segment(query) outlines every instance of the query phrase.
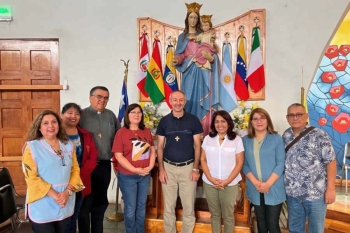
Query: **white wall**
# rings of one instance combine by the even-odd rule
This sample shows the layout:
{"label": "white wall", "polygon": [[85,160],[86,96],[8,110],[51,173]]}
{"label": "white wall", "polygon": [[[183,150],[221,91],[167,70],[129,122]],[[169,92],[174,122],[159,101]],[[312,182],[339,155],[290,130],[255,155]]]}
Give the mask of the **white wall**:
{"label": "white wall", "polygon": [[[105,0],[101,1],[91,0],[0,0],[0,5],[12,5],[14,21],[10,24],[6,23],[0,23],[0,38],[58,38],[60,49],[60,69],[61,83],[67,78],[71,90],[61,93],[61,106],[69,101],[74,101],[84,107],[89,105],[88,94],[92,86],[103,85],[110,89],[111,97],[108,107],[117,114],[124,70],[124,66],[120,59],[130,59],[129,68],[129,103],[138,102],[138,94],[136,90],[138,50],[137,25],[136,18],[141,17],[150,17],[166,23],[183,27],[186,10],[184,2],[167,0],[150,0],[146,1],[132,0]],[[214,25],[224,22],[240,15],[252,9],[266,8],[266,100],[259,102],[260,106],[268,110],[278,131],[283,132],[288,126],[285,118],[286,108],[289,104],[300,101],[301,74],[302,66],[304,70],[304,86],[307,90],[322,52],[349,1],[345,0],[330,1],[326,0],[254,0],[239,1],[235,0],[225,1],[201,0],[202,5],[201,14],[213,14]],[[115,201],[115,190],[109,192],[110,201]]]}

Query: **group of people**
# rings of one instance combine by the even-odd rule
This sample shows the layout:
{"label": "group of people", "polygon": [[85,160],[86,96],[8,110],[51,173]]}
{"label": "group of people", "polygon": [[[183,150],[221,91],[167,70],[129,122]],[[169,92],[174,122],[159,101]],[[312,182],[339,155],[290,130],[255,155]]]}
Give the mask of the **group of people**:
{"label": "group of people", "polygon": [[234,232],[234,208],[238,191],[238,182],[242,180],[241,171],[246,176],[247,188],[245,193],[248,199],[252,203],[257,219],[258,232],[280,232],[279,219],[283,202],[287,200],[289,228],[290,233],[305,232],[306,218],[310,232],[323,232],[327,204],[335,202],[335,187],[336,167],[334,150],[327,134],[322,130],[309,126],[307,122],[308,116],[303,105],[299,104],[293,104],[288,107],[286,118],[291,127],[286,130],[281,137],[275,130],[271,118],[267,111],[261,108],[254,109],[250,114],[248,128],[248,135],[242,138],[234,132],[234,124],[228,112],[221,110],[213,114],[210,126],[210,133],[206,136],[201,145],[200,138],[203,130],[197,117],[185,111],[186,97],[182,91],[174,91],[169,98],[172,106],[172,112],[161,119],[157,130],[158,140],[157,151],[158,155],[159,179],[162,184],[164,199],[164,223],[165,233],[176,233],[176,223],[175,209],[177,197],[180,196],[183,209],[183,223],[181,232],[192,232],[195,224],[194,206],[196,195],[197,182],[200,177],[199,168],[199,160],[203,173],[203,186],[211,216],[212,232],[217,233],[221,232],[221,218],[224,223],[224,232]]}
{"label": "group of people", "polygon": [[212,117],[209,134],[201,141],[203,128],[198,117],[185,111],[186,97],[182,91],[174,91],[170,96],[172,111],[161,119],[157,129],[158,143],[156,152],[151,132],[145,127],[143,110],[139,104],[130,104],[125,111],[123,128],[121,128],[114,113],[106,108],[109,96],[108,88],[97,86],[90,91],[90,107],[82,109],[75,102],[64,105],[60,115],[50,110],[43,110],[31,124],[23,150],[23,169],[28,187],[27,196],[27,212],[34,232],[76,232],[77,224],[80,232],[99,232],[103,232],[103,223],[104,213],[108,205],[107,192],[111,177],[111,157],[115,156],[118,163],[118,178],[124,202],[124,216],[126,232],[145,232],[145,222],[146,204],[150,181],[150,173],[154,166],[157,158],[164,199],[164,228],[167,233],[176,233],[176,220],[175,209],[178,196],[180,196],[183,212],[182,232],[192,232],[195,224],[194,208],[195,204],[197,183],[201,176],[200,167],[203,172],[203,186],[211,216],[212,232],[221,232],[221,218],[224,223],[224,232],[233,232],[235,224],[234,217],[234,208],[239,189],[238,184],[242,179],[241,172],[245,175],[247,187],[245,194],[254,207],[257,218],[259,232],[280,232],[279,221],[282,204],[287,199],[289,228],[290,232],[304,232],[307,218],[310,232],[323,232],[327,204],[335,202],[335,180],[336,172],[335,157],[331,142],[325,131],[307,125],[308,116],[302,104],[293,104],[288,108],[286,118],[291,127],[281,136],[274,130],[272,121],[267,111],[261,108],[254,109],[250,114],[248,128],[248,135],[242,138],[234,132],[234,124],[229,113],[223,110],[215,111]]}
{"label": "group of people", "polygon": [[[182,92],[173,92],[170,98],[172,112],[161,120],[157,130],[158,140],[157,152],[158,156],[159,175],[164,197],[164,228],[167,233],[176,233],[175,210],[177,196],[180,196],[183,209],[183,221],[182,232],[192,232],[195,223],[194,206],[196,191],[196,183],[199,178],[199,160],[203,171],[203,186],[211,215],[212,232],[221,232],[221,218],[223,218],[225,232],[234,232],[234,206],[242,171],[247,179],[246,196],[253,205],[257,218],[258,232],[280,232],[279,219],[283,202],[287,199],[288,213],[288,223],[290,232],[305,232],[306,218],[310,232],[323,232],[327,204],[335,202],[335,188],[336,166],[334,150],[326,132],[309,126],[307,122],[308,116],[303,105],[295,103],[288,107],[286,118],[290,126],[281,137],[274,129],[272,121],[267,111],[261,108],[254,109],[249,117],[248,135],[240,139],[233,130],[234,126],[229,114],[224,111],[217,111],[212,115],[213,109],[217,109],[220,103],[219,94],[219,59],[213,47],[214,34],[211,28],[211,15],[200,16],[201,5],[195,2],[186,5],[187,9],[184,32],[179,35],[173,63],[182,76]],[[206,136],[201,145],[200,136],[203,131]]]}
{"label": "group of people", "polygon": [[77,223],[80,232],[102,233],[104,214],[108,206],[107,192],[111,177],[111,169],[112,145],[116,132],[120,129],[120,125],[114,113],[106,108],[109,97],[109,92],[107,88],[102,86],[96,86],[90,90],[90,106],[84,109],[75,103],[68,103],[64,105],[60,114],[50,110],[45,110],[38,114],[32,123],[26,138],[26,142],[23,148],[23,155],[22,162],[27,188],[26,212],[32,225],[34,232],[49,232],[76,233]]}
{"label": "group of people", "polygon": [[[310,232],[323,232],[327,204],[335,202],[335,185],[336,169],[335,156],[330,139],[324,131],[307,125],[308,114],[302,104],[293,104],[288,107],[286,118],[291,127],[281,136],[274,130],[272,121],[267,111],[261,108],[254,109],[249,116],[248,135],[242,138],[234,132],[234,124],[228,112],[222,110],[216,111],[219,103],[218,85],[219,77],[219,60],[213,45],[210,15],[203,18],[203,29],[200,23],[200,4],[192,3],[187,5],[184,33],[180,34],[173,62],[177,70],[182,73],[182,91],[174,91],[170,96],[172,111],[161,119],[157,129],[158,142],[156,151],[151,132],[145,127],[143,110],[139,104],[129,104],[124,115],[124,125],[122,129],[114,113],[106,108],[109,97],[109,90],[101,85],[90,90],[90,106],[84,109],[75,103],[69,103],[64,106],[60,115],[50,110],[42,111],[31,124],[23,150],[23,169],[28,188],[27,193],[27,212],[34,232],[76,232],[77,224],[80,232],[102,233],[104,214],[108,206],[107,191],[111,177],[111,159],[114,155],[117,161],[118,180],[123,197],[125,229],[127,233],[144,232],[147,195],[150,183],[150,173],[157,159],[164,200],[164,228],[166,233],[176,233],[176,221],[175,208],[179,195],[183,209],[183,222],[181,232],[188,233],[193,232],[195,221],[195,205],[197,182],[201,177],[200,168],[203,172],[203,186],[211,216],[212,233],[221,232],[221,218],[224,222],[224,232],[234,232],[234,208],[239,189],[238,184],[242,179],[241,173],[245,174],[247,186],[245,194],[254,207],[257,218],[259,233],[270,232],[280,232],[279,219],[283,201],[287,200],[289,228],[290,233],[304,232],[307,218]],[[199,45],[196,40],[202,40],[208,44]],[[201,141],[202,133],[207,136]]]}

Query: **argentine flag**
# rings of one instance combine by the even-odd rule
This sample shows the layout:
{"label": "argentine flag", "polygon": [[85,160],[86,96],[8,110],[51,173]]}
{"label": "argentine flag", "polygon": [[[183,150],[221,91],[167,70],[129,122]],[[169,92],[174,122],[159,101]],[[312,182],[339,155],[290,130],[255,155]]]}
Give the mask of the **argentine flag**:
{"label": "argentine flag", "polygon": [[229,112],[236,108],[237,104],[237,99],[236,94],[234,90],[234,86],[232,70],[231,49],[231,45],[228,43],[224,43],[223,48],[223,58],[222,67],[220,75],[219,93],[219,101],[221,106],[225,111]]}

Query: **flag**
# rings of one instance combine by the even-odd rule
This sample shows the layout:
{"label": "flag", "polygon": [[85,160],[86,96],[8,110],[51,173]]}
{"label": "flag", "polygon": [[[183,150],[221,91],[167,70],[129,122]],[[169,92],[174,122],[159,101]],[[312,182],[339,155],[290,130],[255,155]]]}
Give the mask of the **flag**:
{"label": "flag", "polygon": [[229,112],[236,108],[237,104],[237,99],[236,94],[234,88],[233,78],[232,71],[231,47],[231,44],[228,43],[224,43],[223,48],[223,53],[222,66],[220,75],[219,94],[220,104],[223,109]]}
{"label": "flag", "polygon": [[256,92],[260,91],[265,85],[265,78],[264,67],[262,59],[261,51],[260,46],[260,32],[259,27],[254,27],[253,29],[252,48],[249,65],[248,64],[247,75],[247,79],[250,86],[253,91]]}
{"label": "flag", "polygon": [[[302,100],[301,98],[301,103],[304,107],[305,108],[305,112],[308,113],[307,97],[304,93],[305,90],[303,86],[301,89],[301,96]],[[311,122],[309,120],[309,118],[308,116],[307,122]]]}
{"label": "flag", "polygon": [[245,44],[245,39],[243,35],[241,35],[238,39],[238,50],[236,67],[235,80],[234,89],[238,97],[242,100],[247,100],[249,97],[248,87],[248,83],[246,79],[246,65]]}
{"label": "flag", "polygon": [[148,97],[148,94],[145,89],[145,83],[146,79],[147,69],[149,63],[148,44],[147,33],[143,33],[141,37],[140,36],[141,44],[141,51],[140,55],[139,64],[138,78],[137,85],[141,93],[146,97]]}
{"label": "flag", "polygon": [[121,124],[123,123],[124,114],[126,109],[128,105],[128,98],[126,82],[124,79],[123,83],[121,96],[120,101],[119,111],[118,115],[118,119]]}
{"label": "flag", "polygon": [[165,69],[163,80],[164,80],[164,90],[166,102],[170,109],[172,108],[170,104],[170,94],[174,91],[178,90],[178,85],[177,81],[175,68],[173,64],[172,63],[173,58],[174,60],[174,56],[173,45],[169,44],[167,48],[166,60],[166,64]]}
{"label": "flag", "polygon": [[164,99],[164,89],[163,76],[161,62],[159,47],[158,43],[160,43],[159,39],[154,39],[152,56],[149,65],[147,69],[147,73],[145,85],[145,89],[154,104],[158,104],[160,102]]}

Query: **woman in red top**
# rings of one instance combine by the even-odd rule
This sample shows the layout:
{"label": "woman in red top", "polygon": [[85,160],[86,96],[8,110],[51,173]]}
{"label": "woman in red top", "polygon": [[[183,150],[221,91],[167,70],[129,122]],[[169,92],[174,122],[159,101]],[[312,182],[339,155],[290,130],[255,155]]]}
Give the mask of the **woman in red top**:
{"label": "woman in red top", "polygon": [[141,106],[137,104],[132,104],[127,107],[124,116],[124,126],[117,133],[114,140],[112,151],[113,151],[118,162],[118,180],[123,197],[124,203],[124,219],[126,232],[131,233],[140,233],[144,232],[144,225],[146,209],[146,203],[150,181],[150,171],[154,166],[156,154],[151,133],[149,129],[145,127],[143,112]]}
{"label": "woman in red top", "polygon": [[76,233],[76,224],[80,209],[84,209],[82,208],[84,196],[91,194],[91,174],[95,168],[97,164],[97,160],[98,152],[92,137],[91,133],[79,127],[78,125],[80,118],[81,109],[80,106],[74,103],[67,103],[62,109],[61,113],[62,123],[65,130],[68,138],[72,143],[75,146],[77,158],[79,164],[80,170],[80,176],[82,180],[85,187],[81,192],[76,193],[76,199],[74,213],[72,216],[68,226],[67,225],[66,233]]}

